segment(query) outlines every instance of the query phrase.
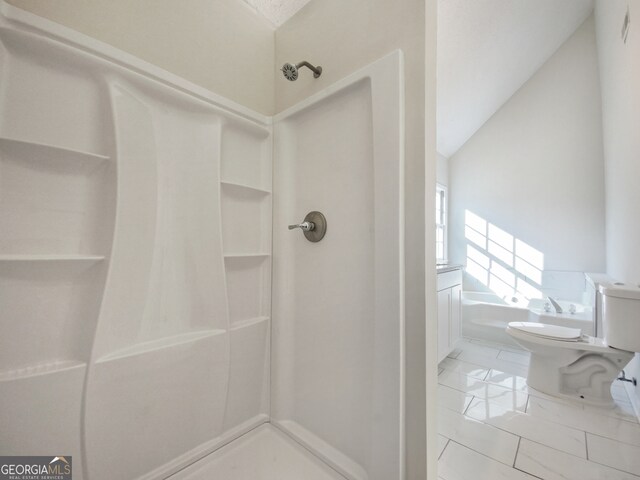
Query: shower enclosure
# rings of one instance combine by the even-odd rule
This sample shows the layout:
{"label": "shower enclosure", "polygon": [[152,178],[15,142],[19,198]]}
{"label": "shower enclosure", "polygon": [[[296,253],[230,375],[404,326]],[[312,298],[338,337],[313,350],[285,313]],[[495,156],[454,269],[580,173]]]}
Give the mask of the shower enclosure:
{"label": "shower enclosure", "polygon": [[[400,480],[404,472],[403,298],[402,59],[400,52],[393,53],[273,118],[265,117],[111,47],[2,3],[0,30],[0,394],[0,455],[71,455],[76,479],[162,479],[269,422],[348,479]],[[327,234],[319,243],[308,242],[299,230],[286,229],[315,209],[327,216]]]}

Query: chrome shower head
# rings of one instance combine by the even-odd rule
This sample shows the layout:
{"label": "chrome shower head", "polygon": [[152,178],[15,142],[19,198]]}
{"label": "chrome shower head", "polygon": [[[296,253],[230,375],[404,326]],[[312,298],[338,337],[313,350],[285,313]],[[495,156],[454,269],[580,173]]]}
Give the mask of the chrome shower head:
{"label": "chrome shower head", "polygon": [[294,81],[298,79],[299,73],[299,67],[305,66],[310,69],[314,72],[314,78],[318,78],[321,74],[323,68],[319,66],[317,68],[306,61],[301,62],[296,64],[285,63],[281,69],[285,78],[290,81]]}

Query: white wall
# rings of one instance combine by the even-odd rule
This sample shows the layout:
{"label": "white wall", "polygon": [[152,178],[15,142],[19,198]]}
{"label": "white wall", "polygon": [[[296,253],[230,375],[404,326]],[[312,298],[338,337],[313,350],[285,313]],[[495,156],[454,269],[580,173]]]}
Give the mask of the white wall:
{"label": "white wall", "polygon": [[169,0],[95,0],[89,1],[67,0],[7,0],[12,4],[112,45],[263,114],[273,114],[274,48],[274,31],[272,25],[239,0],[192,0],[181,2]]}
{"label": "white wall", "polygon": [[[599,0],[596,7],[596,21],[602,90],[603,129],[606,181],[607,246],[607,272],[618,280],[640,283],[640,155],[640,33],[637,25],[640,18],[640,1]],[[622,42],[620,30],[628,4],[630,8],[632,21],[626,44]]]}
{"label": "white wall", "polygon": [[450,209],[449,253],[451,261],[466,264],[465,210],[469,210],[543,253],[545,270],[603,271],[605,267],[604,195],[600,92],[593,16],[591,16],[541,68],[449,161],[450,183],[449,187]]}
{"label": "white wall", "polygon": [[[424,439],[425,435],[425,375],[432,375],[435,385],[435,356],[433,371],[425,373],[425,291],[429,292],[427,304],[427,324],[433,320],[435,329],[435,259],[432,254],[426,257],[428,275],[425,282],[425,229],[430,246],[435,235],[434,228],[435,140],[435,0],[400,0],[393,2],[386,0],[317,0],[310,3],[276,31],[276,65],[305,59],[323,67],[322,77],[316,79],[308,72],[303,72],[297,82],[288,82],[282,77],[276,79],[276,111],[281,111],[395,49],[401,48],[405,53],[406,124],[405,158],[406,163],[405,200],[406,210],[405,214],[406,284],[407,418],[408,479],[422,479],[425,475]],[[425,177],[428,187],[426,202],[428,219],[425,228]],[[428,354],[435,353],[435,342],[427,348]],[[435,425],[430,430],[435,435]]]}
{"label": "white wall", "polygon": [[[597,0],[595,13],[602,92],[603,133],[606,180],[607,273],[620,281],[640,283],[640,184],[640,88],[640,32],[637,27],[640,16],[640,0]],[[631,27],[625,44],[621,38],[621,28],[628,4],[631,15]],[[640,356],[636,355],[627,372],[628,376],[640,377]],[[636,386],[632,400],[640,407],[640,388]]]}
{"label": "white wall", "polygon": [[448,159],[443,155],[438,152],[437,154],[436,175],[436,181],[440,184],[445,186],[449,186],[449,170]]}

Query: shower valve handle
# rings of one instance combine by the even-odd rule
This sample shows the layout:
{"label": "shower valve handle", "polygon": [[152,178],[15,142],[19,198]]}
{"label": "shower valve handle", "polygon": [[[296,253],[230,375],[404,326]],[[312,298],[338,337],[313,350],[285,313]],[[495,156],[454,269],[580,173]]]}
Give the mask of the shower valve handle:
{"label": "shower valve handle", "polygon": [[303,223],[290,225],[288,227],[289,231],[298,228],[306,232],[315,230],[315,225],[313,222],[305,221]]}
{"label": "shower valve handle", "polygon": [[312,243],[318,242],[324,238],[327,228],[327,224],[326,219],[322,213],[317,211],[311,211],[305,217],[302,223],[287,226],[290,231],[298,228],[302,230],[305,238]]}

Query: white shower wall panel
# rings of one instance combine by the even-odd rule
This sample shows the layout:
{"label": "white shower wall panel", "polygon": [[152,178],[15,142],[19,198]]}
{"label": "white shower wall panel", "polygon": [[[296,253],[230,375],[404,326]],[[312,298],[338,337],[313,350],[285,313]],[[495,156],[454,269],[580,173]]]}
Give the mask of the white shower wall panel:
{"label": "white shower wall panel", "polygon": [[[99,42],[0,2],[0,177],[0,217],[13,227],[0,233],[0,328],[6,348],[0,355],[0,451],[19,455],[72,454],[76,480],[163,479],[268,420],[350,480],[401,480],[404,474],[403,264],[403,72],[401,52],[395,52],[277,116],[275,187],[272,194],[272,119],[260,115]],[[321,210],[328,219],[328,235],[319,243],[308,243],[299,231],[286,230],[312,210]],[[276,289],[272,321],[271,294],[272,263]],[[272,251],[272,224],[276,249]]]}
{"label": "white shower wall panel", "polygon": [[[0,233],[0,338],[8,342],[0,353],[0,453],[20,455],[72,454],[75,479],[163,478],[268,420],[271,264],[271,121],[113,48],[0,2],[0,218],[12,227]],[[246,309],[237,310],[238,298],[252,298]]]}
{"label": "white shower wall panel", "polygon": [[[402,478],[403,455],[402,412],[403,404],[402,325],[402,206],[401,54],[397,51],[275,118],[274,173],[274,331],[272,347],[272,414],[274,422],[330,463],[347,478],[386,480]],[[298,231],[287,231],[287,224],[300,222],[313,209],[327,216],[327,234],[319,243],[311,243]]]}
{"label": "white shower wall panel", "polygon": [[222,434],[222,429],[229,365],[227,335],[212,335],[169,345],[142,352],[98,362],[92,369],[88,389],[85,422],[87,458],[90,478],[110,480],[116,478],[129,479],[138,478]]}
{"label": "white shower wall panel", "polygon": [[142,343],[191,332],[212,329],[225,329],[227,325],[227,308],[222,250],[219,181],[219,151],[220,119],[203,108],[195,110],[196,105],[167,102],[164,98],[171,99],[171,90],[147,93],[120,80],[113,80],[110,87],[119,162],[118,206],[113,258],[123,262],[115,264],[108,281],[95,349],[99,358]]}
{"label": "white shower wall panel", "polygon": [[[0,127],[4,136],[47,144],[68,146],[85,151],[101,152],[109,147],[109,136],[104,134],[109,128],[109,113],[105,108],[106,93],[95,70],[87,68],[86,59],[79,57],[68,49],[61,49],[51,42],[40,42],[38,37],[12,28],[5,24],[0,29],[4,49],[3,60],[6,66],[3,70],[3,114],[0,118]],[[36,110],[24,107],[27,105],[37,106]]]}

